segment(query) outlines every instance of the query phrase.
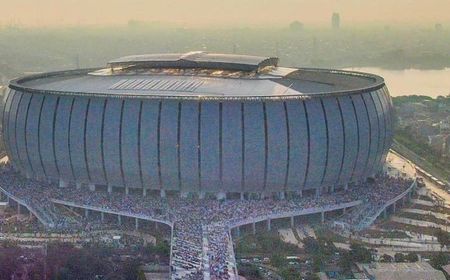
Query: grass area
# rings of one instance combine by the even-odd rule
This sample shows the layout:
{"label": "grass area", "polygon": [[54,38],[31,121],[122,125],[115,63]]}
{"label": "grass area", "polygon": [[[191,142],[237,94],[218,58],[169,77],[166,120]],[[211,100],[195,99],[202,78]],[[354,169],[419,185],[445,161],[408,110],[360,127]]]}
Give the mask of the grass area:
{"label": "grass area", "polygon": [[333,242],[344,243],[348,242],[347,238],[341,236],[337,234],[331,230],[325,227],[319,227],[315,229],[315,233],[317,237],[317,238],[322,239],[329,240]]}
{"label": "grass area", "polygon": [[428,196],[421,195],[417,195],[416,199],[417,197],[417,199],[431,202],[434,202],[432,198]]}
{"label": "grass area", "polygon": [[399,217],[403,217],[404,218],[417,220],[430,222],[442,225],[450,225],[450,222],[446,220],[440,219],[432,215],[428,214],[423,214],[404,212],[402,212],[398,214]]}
{"label": "grass area", "polygon": [[388,221],[380,225],[383,229],[388,230],[393,230],[391,231],[397,230],[401,231],[400,230],[412,232],[418,234],[423,234],[433,236],[435,236],[436,232],[436,228],[417,226],[411,225],[390,221]]}
{"label": "grass area", "polygon": [[378,238],[407,239],[411,237],[403,231],[397,230],[388,231],[374,230],[366,230],[362,232],[361,231],[360,235],[370,238]]}
{"label": "grass area", "polygon": [[437,213],[450,215],[450,209],[445,207],[435,206],[428,206],[420,204],[415,204],[411,207],[413,208],[422,210],[427,211],[429,211]]}
{"label": "grass area", "polygon": [[247,235],[240,238],[236,240],[236,248],[235,246],[236,257],[240,258],[242,257],[258,255],[294,255],[301,254],[303,251],[293,244],[287,243],[281,240],[277,232],[266,232],[261,234],[253,235]]}

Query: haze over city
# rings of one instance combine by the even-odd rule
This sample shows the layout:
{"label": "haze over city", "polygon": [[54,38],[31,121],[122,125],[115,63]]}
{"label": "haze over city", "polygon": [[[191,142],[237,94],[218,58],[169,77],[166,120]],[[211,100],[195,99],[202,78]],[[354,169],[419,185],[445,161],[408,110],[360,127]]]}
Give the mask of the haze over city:
{"label": "haze over city", "polygon": [[216,0],[154,0],[150,1],[142,0],[98,0],[94,1],[86,0],[20,0],[12,1],[0,0],[2,15],[0,23],[6,24],[13,23],[28,26],[45,26],[88,25],[97,24],[101,25],[124,24],[131,20],[169,23],[187,27],[239,27],[258,26],[271,27],[285,25],[294,20],[299,20],[305,23],[319,25],[328,24],[332,12],[339,12],[344,17],[343,25],[394,24],[428,24],[438,22],[446,23],[450,21],[450,2],[446,0],[430,0],[426,1],[410,0],[382,0],[372,1],[350,0],[243,0],[230,0],[226,1]]}

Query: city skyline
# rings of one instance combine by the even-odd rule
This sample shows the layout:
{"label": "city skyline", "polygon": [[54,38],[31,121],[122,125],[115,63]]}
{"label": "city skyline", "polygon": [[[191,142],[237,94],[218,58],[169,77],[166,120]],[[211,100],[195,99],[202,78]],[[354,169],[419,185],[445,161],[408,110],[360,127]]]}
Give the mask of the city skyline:
{"label": "city skyline", "polygon": [[[327,0],[312,1],[308,0],[254,1],[256,0],[240,1],[235,0],[227,1],[209,1],[201,0],[185,1],[173,0],[167,1],[157,0],[147,1],[137,0],[125,1],[119,0],[105,1],[68,0],[60,1],[48,0],[36,1],[24,0],[9,2],[1,0],[3,14],[0,24],[18,24],[26,26],[97,25],[125,24],[131,20],[149,22],[159,22],[170,23],[187,27],[215,27],[264,26],[285,25],[294,20],[298,20],[308,24],[319,25],[329,24],[332,13],[336,12],[340,13],[343,25],[368,24],[433,24],[438,22],[445,23],[450,22],[450,16],[447,12],[450,8],[450,2],[443,0],[421,1],[404,0],[392,1],[383,0],[374,2],[370,1],[342,0],[337,1]],[[101,12],[104,8],[108,6],[108,12]]]}

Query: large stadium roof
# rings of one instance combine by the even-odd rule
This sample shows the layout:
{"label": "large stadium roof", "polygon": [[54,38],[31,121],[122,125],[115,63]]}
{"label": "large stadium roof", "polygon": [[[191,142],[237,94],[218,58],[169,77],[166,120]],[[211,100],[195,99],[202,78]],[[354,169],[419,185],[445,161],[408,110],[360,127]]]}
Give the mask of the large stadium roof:
{"label": "large stadium roof", "polygon": [[374,75],[362,73],[336,70],[279,67],[277,58],[238,55],[210,54],[202,52],[192,52],[185,54],[155,54],[124,57],[110,61],[107,68],[73,70],[39,74],[11,81],[10,87],[14,89],[42,93],[89,95],[135,96],[153,98],[213,98],[217,99],[274,98],[300,98],[316,95],[349,94],[353,92],[370,91],[383,86],[384,82],[382,78]]}
{"label": "large stadium roof", "polygon": [[271,66],[276,67],[278,63],[278,58],[270,57],[262,57],[245,55],[227,54],[217,54],[202,52],[189,52],[184,54],[158,54],[138,55],[128,56],[112,60],[108,64],[111,68],[120,67],[125,67],[140,68],[144,67],[149,68],[185,68],[215,69],[226,70],[249,71],[257,71],[261,70],[265,67]]}

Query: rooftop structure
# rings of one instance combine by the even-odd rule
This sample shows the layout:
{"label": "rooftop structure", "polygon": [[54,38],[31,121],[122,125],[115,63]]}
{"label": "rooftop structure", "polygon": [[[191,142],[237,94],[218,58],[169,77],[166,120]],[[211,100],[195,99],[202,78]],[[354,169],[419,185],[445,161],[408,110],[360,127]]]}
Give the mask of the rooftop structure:
{"label": "rooftop structure", "polygon": [[17,90],[25,90],[38,93],[44,93],[99,96],[104,95],[118,95],[135,96],[149,98],[172,98],[195,99],[199,98],[220,99],[240,99],[269,98],[282,99],[303,98],[313,95],[338,95],[372,91],[384,87],[384,82],[382,78],[374,75],[347,71],[320,69],[303,69],[279,67],[277,58],[236,55],[210,54],[199,52],[193,52],[185,54],[166,54],[130,56],[110,61],[107,68],[66,71],[40,74],[11,81],[10,88]]}

